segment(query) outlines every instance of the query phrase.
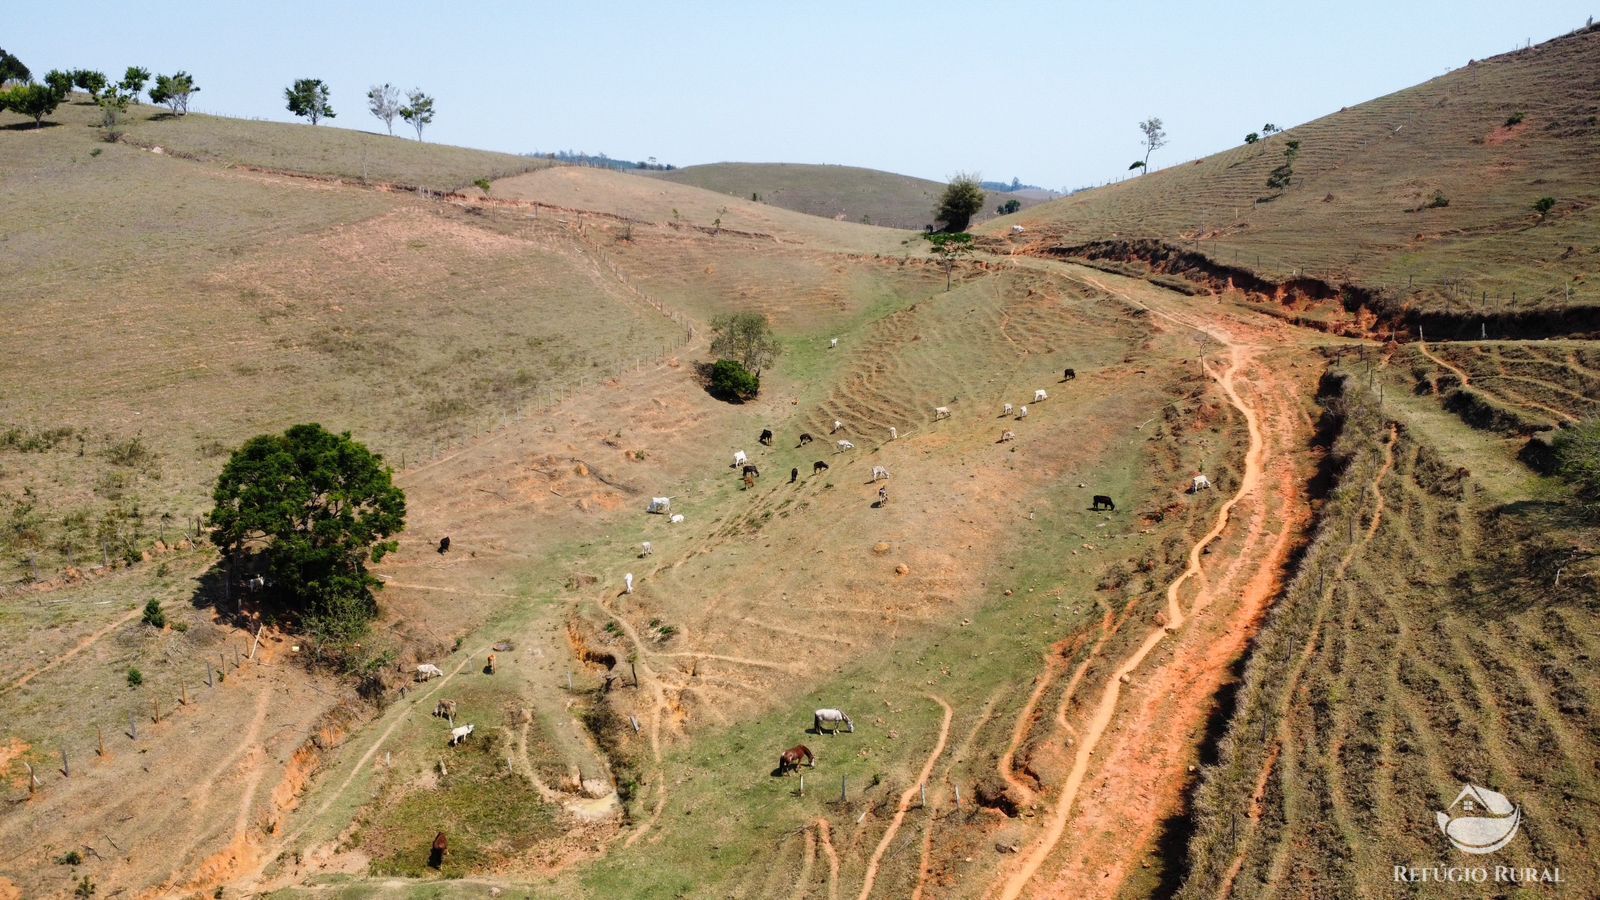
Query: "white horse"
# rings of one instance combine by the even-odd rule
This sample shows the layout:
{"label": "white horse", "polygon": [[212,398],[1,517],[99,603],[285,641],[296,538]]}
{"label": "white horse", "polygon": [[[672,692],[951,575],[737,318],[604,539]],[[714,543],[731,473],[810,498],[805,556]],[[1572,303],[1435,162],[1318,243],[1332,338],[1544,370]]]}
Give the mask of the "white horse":
{"label": "white horse", "polygon": [[847,714],[841,710],[832,708],[815,709],[813,730],[818,734],[822,734],[824,722],[831,726],[828,733],[836,733],[839,723],[843,723],[849,733],[854,733],[853,722]]}
{"label": "white horse", "polygon": [[1195,493],[1212,487],[1212,484],[1208,477],[1202,474],[1198,474],[1193,477],[1190,492]]}

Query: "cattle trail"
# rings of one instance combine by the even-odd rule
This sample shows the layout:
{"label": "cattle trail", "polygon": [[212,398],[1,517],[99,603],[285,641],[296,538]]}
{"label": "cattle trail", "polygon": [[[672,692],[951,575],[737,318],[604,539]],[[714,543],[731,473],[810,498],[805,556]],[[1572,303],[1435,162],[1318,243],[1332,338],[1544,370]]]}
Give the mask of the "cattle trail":
{"label": "cattle trail", "polygon": [[58,655],[48,663],[23,675],[10,686],[13,688],[20,688],[36,677],[55,668],[68,661],[119,627],[143,615],[142,607],[137,608],[83,639],[72,647]]}
{"label": "cattle trail", "polygon": [[816,823],[819,841],[829,863],[829,871],[828,894],[829,900],[837,900],[837,890],[839,878],[839,861],[831,840],[831,829],[827,818],[819,818]]}
{"label": "cattle trail", "polygon": [[[1184,570],[1169,583],[1165,601],[1165,624],[1150,631],[1111,671],[1088,718],[1077,731],[1073,765],[1052,806],[1045,830],[1008,873],[1003,871],[991,893],[1008,900],[1021,896],[1062,841],[1100,744],[1111,734],[1120,754],[1129,752],[1128,741],[1148,740],[1152,763],[1142,761],[1125,772],[1100,765],[1094,777],[1129,782],[1112,789],[1142,791],[1155,783],[1183,780],[1173,772],[1189,742],[1189,720],[1161,721],[1155,705],[1130,710],[1125,721],[1116,717],[1125,682],[1169,636],[1178,658],[1145,674],[1152,686],[1139,697],[1187,686],[1205,694],[1252,629],[1250,624],[1270,603],[1277,569],[1294,533],[1292,516],[1299,508],[1300,494],[1291,463],[1279,453],[1296,447],[1296,421],[1274,423],[1270,442],[1256,403],[1242,395],[1237,382],[1247,368],[1252,369],[1250,387],[1264,401],[1278,394],[1294,394],[1293,386],[1256,358],[1273,336],[1266,333],[1245,344],[1234,333],[1236,323],[1221,319],[1207,321],[1155,308],[1084,273],[1076,278],[1137,308],[1183,327],[1197,330],[1221,343],[1228,360],[1222,369],[1206,364],[1204,369],[1244,421],[1248,437],[1242,474],[1236,492],[1217,510],[1210,530],[1191,544]],[[1133,821],[1096,803],[1074,839],[1110,841],[1132,853],[1139,849],[1126,839],[1130,825],[1140,837],[1156,825],[1161,812],[1153,807]],[[1237,557],[1214,585],[1202,565],[1203,553],[1227,530],[1234,507],[1249,497],[1257,507],[1243,531]],[[1229,611],[1215,624],[1185,626],[1220,597],[1212,596],[1248,567],[1250,580],[1237,591],[1228,588]],[[1120,881],[1109,879],[1126,866],[1125,858],[1117,854],[1096,864],[1108,869],[1093,876],[1102,893],[1115,891]],[[1278,514],[1283,525],[1273,540],[1267,529],[1269,503],[1281,502]],[[1187,586],[1199,589],[1187,611],[1179,594]],[[1275,472],[1273,490],[1263,487],[1269,460]],[[1065,702],[1058,711],[1057,724],[1069,732]],[[1089,666],[1086,660],[1070,686],[1074,690]],[[1163,297],[1157,289],[1140,284],[1139,290]],[[1087,881],[1069,882],[1081,894]]]}
{"label": "cattle trail", "polygon": [[867,900],[872,890],[880,864],[891,842],[901,826],[912,799],[918,795],[920,786],[927,782],[938,759],[944,749],[954,712],[947,702],[937,695],[929,694],[928,697],[938,703],[944,712],[936,743],[916,781],[910,785],[902,795],[886,832],[880,841],[867,866],[864,876],[864,882],[858,900]]}

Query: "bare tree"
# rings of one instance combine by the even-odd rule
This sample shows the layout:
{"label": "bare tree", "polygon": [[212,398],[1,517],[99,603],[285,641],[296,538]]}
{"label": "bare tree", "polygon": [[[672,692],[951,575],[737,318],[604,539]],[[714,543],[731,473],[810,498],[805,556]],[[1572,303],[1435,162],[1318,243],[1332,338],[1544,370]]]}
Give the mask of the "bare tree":
{"label": "bare tree", "polygon": [[393,136],[393,121],[398,116],[400,108],[400,93],[398,89],[389,84],[371,86],[367,95],[370,112],[385,123],[389,134]]}
{"label": "bare tree", "polygon": [[1154,116],[1140,123],[1139,127],[1144,136],[1143,143],[1146,148],[1142,169],[1147,172],[1149,155],[1155,150],[1166,145],[1166,136],[1161,118]]}

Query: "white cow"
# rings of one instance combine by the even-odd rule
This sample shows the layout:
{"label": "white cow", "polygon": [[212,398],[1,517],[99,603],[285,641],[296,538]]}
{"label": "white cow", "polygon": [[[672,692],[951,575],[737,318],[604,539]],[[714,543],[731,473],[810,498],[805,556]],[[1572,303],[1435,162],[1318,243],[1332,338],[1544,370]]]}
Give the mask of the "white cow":
{"label": "white cow", "polygon": [[1027,417],[1028,413],[1028,408],[1026,405],[1022,405],[1019,410],[1017,418],[1023,418]]}
{"label": "white cow", "polygon": [[1014,441],[1015,437],[1015,433],[1010,430],[1004,430],[1000,438],[999,442],[1003,443],[1006,442]]}
{"label": "white cow", "polygon": [[745,465],[749,460],[745,451],[740,450],[735,452],[733,459],[733,467],[737,467]]}
{"label": "white cow", "polygon": [[451,729],[450,734],[449,746],[457,746],[465,741],[468,736],[474,732],[475,728],[474,724],[469,724]]}
{"label": "white cow", "polygon": [[890,440],[896,440],[898,437],[898,433],[896,427],[890,426],[889,430],[890,434]]}
{"label": "white cow", "polygon": [[442,677],[445,673],[437,666],[430,663],[423,663],[416,666],[416,676],[418,681],[426,681],[436,677]]}
{"label": "white cow", "polygon": [[641,558],[653,556],[653,544],[649,541],[645,541],[641,543],[641,551],[640,556]]}
{"label": "white cow", "polygon": [[949,407],[945,406],[935,407],[933,417],[934,421],[949,418],[951,414]]}
{"label": "white cow", "polygon": [[669,520],[669,524],[681,524],[686,520],[682,514],[673,514]]}
{"label": "white cow", "polygon": [[813,731],[819,735],[823,733],[823,727],[825,723],[831,725],[830,733],[836,732],[839,724],[843,723],[846,727],[847,732],[854,733],[853,722],[848,715],[841,710],[832,708],[815,709]]}
{"label": "white cow", "polygon": [[1025,230],[1024,226],[1018,225],[1012,225],[1011,228],[1011,233],[1015,234],[1019,234],[1024,232]]}
{"label": "white cow", "polygon": [[872,466],[872,481],[875,482],[881,480],[885,480],[890,478],[890,472],[885,466]]}
{"label": "white cow", "polygon": [[838,453],[841,452],[854,449],[854,444],[847,440],[841,440],[836,443]]}
{"label": "white cow", "polygon": [[840,339],[835,337],[830,340],[830,349],[834,349],[837,348]]}
{"label": "white cow", "polygon": [[1037,389],[1034,394],[1034,402],[1036,403],[1048,399],[1048,393],[1043,389]]}
{"label": "white cow", "polygon": [[1009,403],[1005,403],[1003,406],[1003,415],[1009,416],[1013,414],[1014,408],[1013,404]]}
{"label": "white cow", "polygon": [[1193,477],[1190,492],[1195,493],[1212,487],[1212,484],[1208,477],[1202,474],[1198,474]]}
{"label": "white cow", "polygon": [[832,433],[836,433],[842,430],[844,426],[841,420],[836,419],[833,423],[832,428]]}
{"label": "white cow", "polygon": [[670,497],[655,497],[651,499],[647,512],[661,514],[667,514],[670,510]]}
{"label": "white cow", "polygon": [[633,593],[634,574],[630,572],[625,574],[625,593],[629,594]]}

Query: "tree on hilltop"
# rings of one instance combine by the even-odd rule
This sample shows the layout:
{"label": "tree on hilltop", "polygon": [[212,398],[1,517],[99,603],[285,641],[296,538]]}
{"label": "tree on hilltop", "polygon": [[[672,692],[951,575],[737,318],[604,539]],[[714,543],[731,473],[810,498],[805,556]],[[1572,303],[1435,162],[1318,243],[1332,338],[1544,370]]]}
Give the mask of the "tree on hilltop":
{"label": "tree on hilltop", "polygon": [[10,81],[25,82],[30,82],[32,78],[30,70],[19,58],[0,48],[0,84]]}
{"label": "tree on hilltop", "polygon": [[1148,159],[1152,152],[1166,145],[1167,138],[1162,121],[1159,117],[1152,117],[1140,123],[1139,127],[1143,135],[1143,141],[1146,151],[1143,163],[1139,168],[1148,171]]}
{"label": "tree on hilltop", "polygon": [[426,94],[419,89],[413,89],[407,95],[407,104],[398,110],[400,117],[413,126],[417,133],[417,139],[421,141],[424,128],[432,122],[434,115],[434,98]]}
{"label": "tree on hilltop", "polygon": [[93,100],[98,101],[108,85],[108,80],[104,74],[96,70],[79,69],[72,72],[73,84],[77,87],[87,92]]}
{"label": "tree on hilltop", "polygon": [[149,89],[149,96],[154,103],[168,106],[174,116],[182,116],[187,114],[189,101],[192,94],[201,90],[194,82],[193,76],[181,70],[173,75],[156,75],[154,86]]}
{"label": "tree on hilltop", "polygon": [[151,76],[150,71],[142,67],[130,66],[126,70],[123,78],[119,86],[124,93],[128,94],[131,102],[137,103],[138,94],[142,93]]}
{"label": "tree on hilltop", "polygon": [[263,552],[274,589],[311,633],[338,649],[351,647],[377,612],[373,591],[380,583],[366,570],[366,562],[378,562],[398,545],[391,538],[405,528],[405,494],[392,483],[392,469],[348,433],[334,434],[315,424],[301,424],[281,434],[259,435],[239,447],[224,466],[213,492],[214,507],[209,514],[210,538],[230,564],[249,548]]}
{"label": "tree on hilltop", "polygon": [[43,118],[55,111],[62,98],[49,85],[29,83],[17,86],[0,92],[0,109],[9,109],[34,119],[36,128],[41,127]]}
{"label": "tree on hilltop", "polygon": [[71,91],[73,87],[73,73],[55,69],[51,69],[44,77],[43,81],[59,99],[64,99]]}
{"label": "tree on hilltop", "polygon": [[973,216],[983,208],[986,196],[978,173],[958,172],[953,176],[938,202],[935,212],[935,220],[945,223],[945,231],[951,233],[965,232]]}
{"label": "tree on hilltop", "polygon": [[399,113],[400,105],[400,95],[398,89],[386,83],[382,85],[375,85],[370,88],[367,96],[370,113],[385,123],[389,135],[393,136],[393,122]]}
{"label": "tree on hilltop", "polygon": [[323,118],[331,119],[337,117],[330,104],[330,87],[320,79],[310,78],[297,79],[290,87],[285,88],[286,109],[298,117],[305,118],[314,126]]}

